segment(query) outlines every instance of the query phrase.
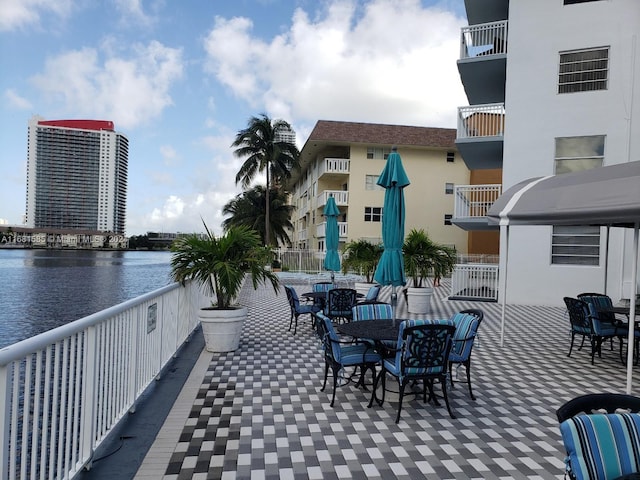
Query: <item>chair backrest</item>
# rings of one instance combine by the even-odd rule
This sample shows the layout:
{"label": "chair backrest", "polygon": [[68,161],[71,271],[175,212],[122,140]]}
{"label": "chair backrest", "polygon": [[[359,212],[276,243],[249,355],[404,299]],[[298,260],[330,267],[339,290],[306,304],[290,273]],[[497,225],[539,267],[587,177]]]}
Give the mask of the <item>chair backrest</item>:
{"label": "chair backrest", "polygon": [[288,301],[292,311],[297,311],[297,310],[299,306],[299,299],[295,290],[293,287],[285,285],[286,286],[284,286]]}
{"label": "chair backrest", "polygon": [[326,292],[333,288],[334,284],[331,282],[316,282],[318,283],[314,283],[312,287],[312,291],[317,292]]}
{"label": "chair backrest", "polygon": [[419,376],[427,374],[437,375],[446,373],[455,327],[450,320],[403,320],[400,325],[398,336],[398,342],[395,363],[400,366],[401,376]]}
{"label": "chair backrest", "polygon": [[378,297],[381,287],[380,285],[375,285],[371,287],[370,287],[364,299],[364,301],[376,301]]}
{"label": "chair backrest", "polygon": [[564,297],[564,301],[568,312],[572,330],[575,332],[587,335],[593,333],[592,323],[588,304],[581,300],[570,297]]}
{"label": "chair backrest", "polygon": [[613,303],[610,297],[606,295],[598,293],[592,293],[582,293],[577,296],[577,298],[589,304],[590,312],[592,316],[601,322],[615,323],[615,314],[611,312],[604,312],[600,309],[609,309],[613,308]]}
{"label": "chair backrest", "polygon": [[352,321],[387,319],[393,319],[393,309],[391,305],[387,303],[383,303],[359,303],[352,307]]}
{"label": "chair backrest", "polygon": [[340,363],[341,359],[341,351],[339,343],[339,338],[334,328],[330,318],[327,317],[321,313],[316,313],[316,320],[319,325],[319,332],[323,345],[323,349],[325,353],[325,357],[337,362]]}
{"label": "chair backrest", "polygon": [[556,413],[559,423],[567,419],[582,413],[590,414],[597,412],[615,413],[621,410],[628,412],[640,413],[640,398],[628,394],[606,393],[599,393],[595,394],[588,394],[577,397],[567,402],[557,409]]}
{"label": "chair backrest", "polygon": [[484,317],[484,312],[480,309],[464,309],[459,312],[459,313],[468,314],[474,315],[478,320],[478,328],[481,323]]}
{"label": "chair backrest", "polygon": [[455,331],[452,339],[453,343],[452,347],[451,354],[455,356],[455,361],[465,361],[470,357],[472,349],[477,333],[478,328],[481,320],[477,316],[470,313],[464,313],[460,312],[453,315],[451,320],[455,326]]}
{"label": "chair backrest", "polygon": [[640,471],[640,414],[640,398],[624,394],[603,393],[584,395],[573,399],[561,406],[556,412],[560,425],[560,430],[567,455],[565,460],[567,472],[571,478],[586,479],[615,478]]}
{"label": "chair backrest", "polygon": [[356,303],[357,293],[355,289],[345,288],[332,288],[327,293],[327,301],[325,307],[325,315],[330,316],[352,316],[352,308]]}

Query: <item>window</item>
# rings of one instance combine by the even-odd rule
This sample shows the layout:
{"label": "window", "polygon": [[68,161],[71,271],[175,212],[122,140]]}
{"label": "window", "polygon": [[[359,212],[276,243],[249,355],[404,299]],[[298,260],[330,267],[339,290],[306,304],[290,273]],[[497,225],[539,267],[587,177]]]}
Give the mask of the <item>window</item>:
{"label": "window", "polygon": [[[588,265],[595,266],[599,265],[600,245],[600,228],[596,226],[554,226],[552,232],[552,244],[551,263],[563,265]],[[561,137],[555,139],[555,173],[559,174],[601,167],[603,163],[605,135],[592,136]]]}
{"label": "window", "polygon": [[364,222],[381,222],[382,218],[382,207],[365,207]]}
{"label": "window", "polygon": [[366,175],[365,184],[365,190],[383,190],[384,188],[379,185],[377,185],[377,180],[378,182],[379,175]]}
{"label": "window", "polygon": [[391,151],[391,148],[385,147],[367,147],[367,159],[382,159],[386,160]]}
{"label": "window", "polygon": [[454,183],[450,183],[448,182],[446,183],[445,184],[445,194],[453,194],[454,190]]}
{"label": "window", "polygon": [[455,153],[456,152],[448,151],[446,155],[446,161],[450,163],[454,162],[455,158]]}
{"label": "window", "polygon": [[600,244],[600,227],[596,226],[554,226],[552,236],[552,264],[588,265],[595,266],[599,266]]}
{"label": "window", "polygon": [[558,93],[569,93],[599,90],[606,90],[608,79],[608,48],[604,48],[573,51],[560,53],[560,60]]}
{"label": "window", "polygon": [[453,215],[451,214],[445,214],[444,217],[444,225],[452,225],[452,222],[451,222]]}
{"label": "window", "polygon": [[559,137],[555,139],[555,174],[559,174],[584,170],[603,166],[605,138],[604,134],[594,136]]}

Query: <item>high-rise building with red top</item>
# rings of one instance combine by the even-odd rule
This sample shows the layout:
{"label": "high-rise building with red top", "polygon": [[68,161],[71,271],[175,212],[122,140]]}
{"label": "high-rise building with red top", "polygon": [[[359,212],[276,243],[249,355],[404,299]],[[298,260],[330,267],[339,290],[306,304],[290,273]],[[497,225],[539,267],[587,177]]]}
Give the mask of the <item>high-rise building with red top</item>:
{"label": "high-rise building with red top", "polygon": [[26,208],[26,226],[34,228],[45,228],[91,230],[125,234],[128,157],[128,140],[123,134],[115,132],[114,122],[99,120],[46,120],[36,116],[29,121],[27,173]]}

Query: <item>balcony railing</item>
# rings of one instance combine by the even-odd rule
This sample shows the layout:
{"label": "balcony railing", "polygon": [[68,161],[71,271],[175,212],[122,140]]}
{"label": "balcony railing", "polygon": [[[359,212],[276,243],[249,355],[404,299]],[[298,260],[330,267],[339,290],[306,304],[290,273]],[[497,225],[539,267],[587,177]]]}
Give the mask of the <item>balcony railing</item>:
{"label": "balcony railing", "polygon": [[451,277],[451,292],[450,299],[480,300],[487,301],[498,301],[498,274],[499,268],[497,264],[456,264]]}
{"label": "balcony railing", "polygon": [[[348,222],[338,222],[338,230],[340,238],[346,238],[348,231]],[[316,234],[318,238],[322,238],[326,237],[326,222],[317,225]]]}
{"label": "balcony railing", "polygon": [[329,196],[333,196],[335,200],[337,206],[348,206],[348,191],[340,190],[326,190],[317,196],[316,203],[316,207],[319,208],[325,205],[329,197]]}
{"label": "balcony railing", "polygon": [[493,22],[468,26],[461,29],[461,40],[460,59],[472,58],[491,55],[506,54],[507,48],[508,20]]}
{"label": "balcony railing", "polygon": [[196,285],[187,284],[186,288],[173,284],[4,348],[0,352],[0,479],[27,478],[53,479],[72,478],[90,461],[94,452],[113,428],[134,406],[139,397],[160,373],[198,324],[197,312],[204,300]]}
{"label": "balcony railing", "polygon": [[350,159],[338,158],[324,158],[324,161],[320,165],[318,176],[322,176],[324,174],[348,174],[350,170]]}
{"label": "balcony railing", "polygon": [[505,117],[505,112],[504,103],[495,103],[493,104],[488,104],[458,107],[457,139],[471,138],[476,137],[491,137],[498,136],[502,137],[504,133]]}
{"label": "balcony railing", "polygon": [[491,184],[487,185],[458,185],[454,186],[454,219],[471,218],[485,217],[487,212],[502,192],[502,185],[498,184]]}

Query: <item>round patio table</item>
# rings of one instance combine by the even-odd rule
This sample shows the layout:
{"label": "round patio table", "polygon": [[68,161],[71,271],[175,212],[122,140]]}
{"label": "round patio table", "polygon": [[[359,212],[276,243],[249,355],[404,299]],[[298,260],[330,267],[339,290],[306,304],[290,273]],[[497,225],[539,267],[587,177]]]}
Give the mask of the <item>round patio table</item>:
{"label": "round patio table", "polygon": [[336,325],[336,328],[339,332],[353,337],[373,340],[374,342],[391,341],[397,340],[401,318],[394,321],[390,319],[376,319],[374,320],[369,320],[353,321],[348,323]]}

